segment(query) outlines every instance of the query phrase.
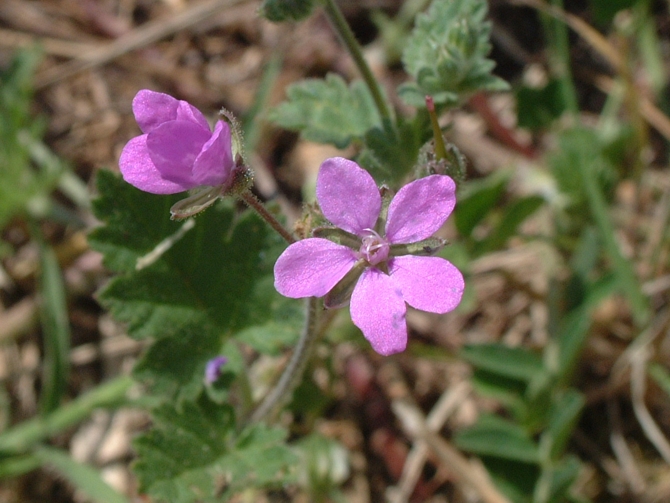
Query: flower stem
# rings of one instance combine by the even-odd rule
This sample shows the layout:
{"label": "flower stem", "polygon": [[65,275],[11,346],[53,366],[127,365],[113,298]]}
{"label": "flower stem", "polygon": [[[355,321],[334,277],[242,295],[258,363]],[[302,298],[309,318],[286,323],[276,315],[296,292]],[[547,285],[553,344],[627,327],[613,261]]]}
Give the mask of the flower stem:
{"label": "flower stem", "polygon": [[325,11],[331,23],[354,60],[365,82],[371,93],[378,111],[383,119],[391,119],[391,114],[388,106],[384,98],[378,83],[363,56],[361,48],[344,16],[334,0],[324,0],[325,7]]}
{"label": "flower stem", "polygon": [[300,382],[305,368],[317,337],[318,308],[319,300],[312,296],[307,302],[305,327],[290,359],[281,375],[277,384],[265,397],[259,405],[250,415],[249,422],[254,423],[261,421],[270,416],[281,406]]}
{"label": "flower stem", "polygon": [[296,242],[296,240],[288,230],[274,217],[254,194],[251,191],[247,190],[238,195],[239,198],[259,215],[264,220],[289,244]]}
{"label": "flower stem", "polygon": [[438,160],[447,159],[447,153],[438,119],[436,114],[434,102],[432,96],[426,96],[425,99],[430,118],[433,131],[435,146],[435,155]]}

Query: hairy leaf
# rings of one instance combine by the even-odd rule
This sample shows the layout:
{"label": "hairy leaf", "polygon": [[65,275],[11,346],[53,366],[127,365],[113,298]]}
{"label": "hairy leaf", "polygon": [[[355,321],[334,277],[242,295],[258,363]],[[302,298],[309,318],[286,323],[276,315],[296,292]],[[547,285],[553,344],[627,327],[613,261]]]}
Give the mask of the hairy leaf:
{"label": "hairy leaf", "polygon": [[416,83],[406,84],[400,87],[399,93],[409,104],[419,107],[424,106],[424,99],[426,94],[432,95],[437,104],[455,105],[464,94],[485,90],[494,91],[507,89],[508,85],[503,80],[491,74],[494,63],[486,57],[491,49],[489,38],[491,26],[485,19],[487,12],[487,2],[483,0],[456,0],[450,1],[434,0],[427,12],[418,16],[415,27],[407,43],[402,59],[407,72],[416,79]]}
{"label": "hairy leaf", "polygon": [[182,503],[218,501],[244,488],[261,487],[282,483],[292,476],[290,468],[295,462],[295,456],[283,443],[287,433],[279,428],[270,428],[260,425],[249,428],[238,437],[234,437],[234,418],[231,406],[218,406],[202,398],[199,402],[185,402],[179,411],[170,404],[154,411],[155,428],[134,441],[139,458],[134,468],[140,482],[140,490],[147,493],[159,502]]}
{"label": "hairy leaf", "polygon": [[400,118],[394,126],[390,121],[385,120],[382,125],[374,127],[367,131],[364,139],[366,147],[361,153],[357,160],[361,166],[368,170],[378,183],[386,183],[394,187],[398,185],[415,166],[419,151],[430,135],[430,131],[428,127],[428,115],[424,113],[418,113],[411,121]]}
{"label": "hairy leaf", "polygon": [[[231,202],[220,202],[198,218],[193,227],[179,234],[182,223],[169,221],[169,209],[177,197],[158,196],[141,192],[110,173],[101,171],[98,178],[99,197],[94,204],[95,213],[106,225],[94,231],[90,236],[91,245],[104,254],[105,264],[117,274],[98,295],[99,300],[120,321],[127,323],[129,335],[136,338],[152,338],[156,340],[135,368],[135,376],[155,384],[155,391],[183,399],[192,399],[200,392],[205,362],[217,355],[228,338],[241,330],[272,323],[282,328],[285,322],[294,327],[292,318],[274,318],[279,308],[269,307],[281,303],[281,298],[272,285],[272,264],[284,245],[273,235],[259,218],[249,211],[238,216]],[[156,254],[156,245],[175,235],[181,236],[166,250]],[[256,306],[257,299],[263,299],[265,306]],[[145,266],[137,271],[138,259]]]}
{"label": "hairy leaf", "polygon": [[368,130],[380,124],[380,119],[371,94],[363,82],[357,81],[348,86],[340,76],[335,74],[328,74],[324,80],[311,79],[292,84],[287,91],[287,100],[272,110],[269,115],[270,120],[284,128],[300,132],[304,139],[320,143],[330,143],[339,148],[345,148],[355,139],[361,139]]}

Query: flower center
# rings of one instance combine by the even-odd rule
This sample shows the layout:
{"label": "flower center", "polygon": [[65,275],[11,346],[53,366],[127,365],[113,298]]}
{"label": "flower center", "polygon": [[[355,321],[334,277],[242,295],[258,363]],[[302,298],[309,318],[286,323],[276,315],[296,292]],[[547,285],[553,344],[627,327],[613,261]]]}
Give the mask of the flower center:
{"label": "flower center", "polygon": [[365,229],[362,237],[361,238],[362,242],[360,252],[365,260],[371,265],[375,266],[381,262],[387,260],[389,253],[389,242],[372,229]]}

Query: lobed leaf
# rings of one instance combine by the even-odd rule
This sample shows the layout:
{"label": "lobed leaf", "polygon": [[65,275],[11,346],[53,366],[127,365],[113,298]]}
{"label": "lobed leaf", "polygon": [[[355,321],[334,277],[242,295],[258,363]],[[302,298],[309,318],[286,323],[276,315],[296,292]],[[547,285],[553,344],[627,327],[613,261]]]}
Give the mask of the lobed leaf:
{"label": "lobed leaf", "polygon": [[402,58],[406,71],[415,78],[416,82],[402,85],[398,91],[402,98],[410,104],[419,107],[424,106],[424,99],[426,94],[433,96],[435,103],[450,105],[456,104],[463,94],[486,90],[490,91],[507,90],[508,84],[491,73],[495,64],[486,57],[492,48],[489,42],[491,26],[485,19],[487,12],[487,2],[483,0],[455,0],[447,2],[435,0],[425,14],[417,16],[416,25],[406,45]]}
{"label": "lobed leaf", "polygon": [[[178,393],[179,399],[195,398],[202,386],[202,373],[207,360],[219,354],[225,340],[241,330],[272,323],[281,328],[286,324],[293,327],[295,322],[290,316],[276,318],[278,309],[267,305],[282,304],[282,299],[272,286],[272,264],[284,245],[257,216],[248,211],[238,216],[231,201],[220,202],[198,218],[196,225],[181,236],[168,250],[156,255],[147,267],[137,270],[138,259],[145,257],[160,243],[180,230],[181,224],[169,220],[169,209],[177,197],[158,196],[141,192],[110,173],[100,172],[98,178],[99,197],[94,203],[94,212],[106,225],[95,230],[89,238],[92,247],[104,253],[105,264],[118,273],[97,296],[119,321],[126,322],[131,337],[157,339],[135,368],[135,376],[147,380],[156,386],[156,390],[171,396]],[[264,306],[255,305],[259,299],[263,299]]]}
{"label": "lobed leaf", "polygon": [[191,503],[197,501],[218,501],[244,488],[259,487],[281,483],[291,477],[291,466],[297,460],[290,449],[283,444],[287,433],[280,429],[257,425],[245,430],[238,438],[234,437],[234,419],[232,406],[218,406],[205,399],[195,402],[185,402],[178,411],[170,404],[154,410],[155,427],[134,442],[139,458],[134,467],[140,483],[140,490],[152,496],[155,500],[173,503]]}
{"label": "lobed leaf", "polygon": [[300,132],[304,139],[320,143],[330,143],[339,148],[345,148],[354,140],[360,140],[369,129],[380,125],[381,121],[370,92],[363,82],[357,81],[348,86],[340,76],[332,73],[326,76],[325,80],[309,79],[291,85],[287,90],[287,100],[269,112],[269,120],[284,128]]}

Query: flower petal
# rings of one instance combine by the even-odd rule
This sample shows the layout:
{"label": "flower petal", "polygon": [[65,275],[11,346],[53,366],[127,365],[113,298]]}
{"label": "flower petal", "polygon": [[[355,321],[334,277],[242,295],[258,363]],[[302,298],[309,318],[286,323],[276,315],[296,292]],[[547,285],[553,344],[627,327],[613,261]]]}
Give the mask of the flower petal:
{"label": "flower petal", "polygon": [[171,194],[185,191],[188,188],[181,185],[164,179],[150,158],[146,143],[147,135],[141,135],[130,140],[123,149],[119,162],[121,172],[125,181],[146,192],[157,194]]}
{"label": "flower petal", "polygon": [[351,299],[350,310],[353,323],[359,327],[376,352],[385,356],[403,351],[407,345],[406,306],[401,293],[389,276],[375,268],[370,268],[364,272],[355,288]]}
{"label": "flower petal", "polygon": [[411,243],[425,239],[433,235],[444,223],[452,211],[456,202],[454,181],[446,175],[433,175],[414,181],[400,189],[393,199],[389,207],[386,229],[386,237],[392,243]]}
{"label": "flower petal", "polygon": [[179,99],[175,120],[184,120],[192,122],[198,125],[208,132],[210,132],[210,125],[205,117],[197,108],[185,101]]}
{"label": "flower petal", "polygon": [[179,107],[179,100],[169,95],[145,89],[138,92],[133,100],[132,105],[134,115],[139,126],[143,133],[147,134],[165,122],[177,119],[177,111]]}
{"label": "flower petal", "polygon": [[189,188],[199,185],[194,179],[192,171],[194,163],[203,146],[211,137],[209,130],[204,130],[198,125],[192,122],[175,120],[167,122],[159,126],[147,135],[147,145],[151,159],[164,178]]}
{"label": "flower petal", "polygon": [[322,238],[309,238],[291,244],[278,259],[274,266],[275,287],[280,294],[292,298],[299,298],[312,296],[319,297],[323,296],[331,290],[346,274],[356,262],[355,254],[351,249]]}
{"label": "flower petal", "polygon": [[200,153],[194,161],[193,170],[193,179],[197,185],[219,186],[227,182],[234,165],[232,155],[231,131],[229,125],[222,121],[217,121],[214,132],[209,140],[204,144]]}
{"label": "flower petal", "polygon": [[393,258],[389,263],[389,273],[395,285],[401,290],[404,300],[411,306],[420,310],[442,314],[450,311],[457,307],[461,300],[464,288],[464,279],[459,270],[453,264],[442,258],[407,255]]}
{"label": "flower petal", "polygon": [[316,190],[317,199],[325,217],[336,226],[358,235],[365,229],[374,228],[381,208],[381,197],[375,182],[368,172],[359,167],[355,162],[339,157],[328,159],[322,163],[317,179]]}

